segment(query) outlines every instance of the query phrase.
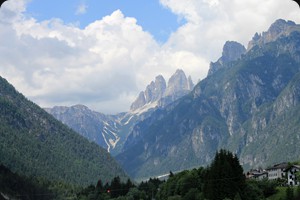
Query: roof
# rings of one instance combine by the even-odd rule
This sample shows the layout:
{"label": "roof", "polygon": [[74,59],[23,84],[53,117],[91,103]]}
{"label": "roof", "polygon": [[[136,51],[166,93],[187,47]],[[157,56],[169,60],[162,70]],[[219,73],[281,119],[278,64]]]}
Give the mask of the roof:
{"label": "roof", "polygon": [[291,165],[289,166],[284,170],[285,172],[290,170],[292,168],[296,168],[300,170],[300,165]]}
{"label": "roof", "polygon": [[277,169],[285,169],[289,166],[288,163],[284,162],[282,163],[276,164],[272,167],[267,168],[266,170]]}

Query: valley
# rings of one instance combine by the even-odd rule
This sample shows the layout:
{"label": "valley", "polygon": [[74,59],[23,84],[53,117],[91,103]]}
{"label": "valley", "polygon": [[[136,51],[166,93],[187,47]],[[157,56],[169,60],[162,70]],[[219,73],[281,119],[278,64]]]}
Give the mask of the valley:
{"label": "valley", "polygon": [[[300,67],[299,60],[299,25],[290,21],[276,20],[267,31],[260,34],[256,33],[247,48],[237,42],[229,41],[224,45],[222,56],[216,62],[212,62],[207,78],[201,81],[194,87],[190,80],[179,70],[171,77],[167,86],[163,77],[159,76],[141,93],[132,105],[129,112],[108,117],[116,121],[110,122],[99,119],[98,124],[104,124],[92,133],[103,140],[96,143],[108,149],[112,153],[131,176],[137,178],[156,176],[171,171],[178,171],[209,163],[216,150],[226,148],[238,154],[245,169],[263,165],[269,165],[280,161],[297,159],[297,151],[296,145],[299,139],[297,129],[299,125],[297,121],[299,108],[299,89],[298,76]],[[82,135],[87,131],[82,131],[66,121],[61,120]],[[57,113],[53,112],[57,119],[63,118],[64,112]],[[287,142],[292,150],[284,150]],[[77,122],[77,126],[85,127],[84,123]],[[278,146],[276,150],[271,150],[273,145]],[[75,117],[69,119],[75,121]]]}
{"label": "valley", "polygon": [[[224,194],[224,198],[228,197],[236,199],[240,194],[246,199],[245,187],[249,187],[258,193],[257,199],[277,194],[275,190],[268,194],[257,188],[262,187],[264,182],[244,181],[243,172],[251,169],[266,168],[280,162],[294,162],[299,160],[300,124],[300,24],[278,18],[265,32],[255,34],[246,47],[235,41],[228,41],[224,44],[222,55],[217,61],[211,62],[207,77],[194,85],[190,76],[187,77],[184,71],[179,69],[166,81],[162,75],[158,75],[145,89],[139,93],[127,112],[109,115],[94,111],[84,105],[79,104],[72,106],[56,106],[52,108],[41,108],[16,90],[6,79],[0,78],[0,149],[1,170],[8,174],[9,179],[20,180],[22,188],[28,192],[26,185],[27,177],[34,177],[29,183],[34,188],[46,190],[57,187],[74,188],[67,191],[81,191],[76,194],[69,192],[73,197],[87,199],[91,196],[107,199],[135,194],[150,199],[151,192],[138,187],[133,180],[150,180],[139,184],[151,184],[158,199],[165,199],[169,197],[188,198],[189,189],[175,185],[180,182],[188,184],[196,183],[189,195],[197,195],[196,199],[210,198],[215,200],[214,191],[218,186],[209,182],[222,177],[220,166],[225,167],[231,178],[238,172],[243,192],[230,191],[230,195]],[[170,179],[164,183],[151,178],[169,174]],[[274,188],[279,187],[281,183],[266,182]],[[226,156],[231,161],[224,165]],[[121,188],[126,192],[115,192]],[[9,188],[4,187],[6,192],[11,192]],[[235,165],[230,168],[228,163]],[[171,189],[177,187],[176,191]]]}

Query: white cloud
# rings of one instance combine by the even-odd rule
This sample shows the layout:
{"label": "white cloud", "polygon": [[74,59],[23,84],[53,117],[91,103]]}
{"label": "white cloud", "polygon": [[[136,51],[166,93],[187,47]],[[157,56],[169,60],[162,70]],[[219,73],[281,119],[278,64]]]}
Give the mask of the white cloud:
{"label": "white cloud", "polygon": [[77,15],[81,15],[86,14],[88,6],[84,3],[80,3],[82,4],[79,4],[76,10],[75,14]]}
{"label": "white cloud", "polygon": [[161,45],[156,42],[151,35],[138,25],[136,19],[124,16],[122,11],[118,10],[100,20],[93,22],[84,29],[65,24],[59,19],[53,19],[39,23],[33,18],[29,18],[24,15],[26,1],[8,1],[0,11],[0,75],[15,85],[17,89],[35,102],[43,106],[83,104],[102,112],[111,113],[128,110],[131,103],[141,90],[156,76],[160,74],[168,78],[179,68],[183,69],[188,75],[192,75],[194,80],[203,79],[206,75],[210,61],[215,61],[221,54],[222,47],[226,40],[235,40],[246,45],[255,32],[265,31],[277,18],[289,19],[300,23],[299,11],[292,1],[270,0],[263,1],[255,0],[248,1],[234,0],[191,0],[187,1],[177,0],[161,0],[161,4],[168,8],[179,16],[185,18],[187,22],[171,35],[168,41]]}

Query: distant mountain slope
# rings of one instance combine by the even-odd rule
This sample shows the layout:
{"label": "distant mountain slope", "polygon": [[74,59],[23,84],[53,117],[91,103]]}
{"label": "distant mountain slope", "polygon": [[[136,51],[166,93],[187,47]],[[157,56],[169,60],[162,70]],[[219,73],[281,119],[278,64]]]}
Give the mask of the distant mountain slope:
{"label": "distant mountain slope", "polygon": [[111,149],[115,148],[115,145],[119,142],[120,138],[118,134],[121,125],[117,116],[107,115],[97,112],[91,110],[87,107],[83,105],[76,105],[70,107],[60,106],[56,106],[52,108],[45,108],[45,110],[51,114],[57,119],[70,127],[91,141],[96,143],[110,152]]}
{"label": "distant mountain slope", "polygon": [[159,108],[162,108],[190,92],[194,86],[191,77],[186,77],[185,73],[181,70],[177,70],[171,77],[167,85],[163,76],[159,75],[146,87],[145,91],[142,91],[137,98],[131,105],[130,111],[113,115],[107,115],[93,111],[85,106],[81,105],[77,105],[69,107],[59,106],[52,108],[45,108],[46,111],[54,116],[54,117],[70,127],[74,130],[90,140],[100,145],[113,155],[116,155],[122,151],[124,144],[132,131],[135,124],[147,118],[154,111]]}
{"label": "distant mountain slope", "polygon": [[123,170],[107,152],[94,143],[90,142],[67,127],[53,117],[35,104],[29,101],[4,79],[0,77],[0,162],[15,172],[29,176],[40,176],[52,180],[60,180],[74,184],[83,185],[94,183],[99,179],[106,181],[110,181],[113,177],[118,176],[125,178],[126,176]]}
{"label": "distant mountain slope", "polygon": [[[300,83],[299,79],[300,67],[300,26],[290,21],[278,20],[262,35],[257,34],[249,44],[248,50],[245,52],[241,45],[234,44],[239,50],[232,48],[224,48],[225,51],[231,50],[235,51],[229,59],[220,58],[217,63],[211,65],[212,69],[210,75],[195,86],[194,90],[189,94],[162,109],[155,111],[149,118],[138,124],[133,128],[133,139],[128,139],[123,153],[119,154],[117,158],[132,177],[145,177],[163,174],[173,171],[185,169],[209,163],[218,149],[225,148],[237,153],[246,168],[272,164],[276,162],[298,160],[300,153],[300,122]],[[232,54],[226,52],[223,56]]]}

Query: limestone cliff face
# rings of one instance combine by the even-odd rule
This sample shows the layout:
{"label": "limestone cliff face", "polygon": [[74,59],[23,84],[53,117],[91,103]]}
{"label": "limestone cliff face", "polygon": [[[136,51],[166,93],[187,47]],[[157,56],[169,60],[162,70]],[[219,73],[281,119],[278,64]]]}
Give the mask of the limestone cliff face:
{"label": "limestone cliff face", "polygon": [[228,67],[228,65],[227,64],[233,61],[235,61],[241,58],[241,57],[246,51],[245,47],[241,44],[237,42],[233,41],[227,41],[224,46],[223,48],[222,57],[217,60],[219,61],[215,62],[212,62],[211,61],[209,70],[208,75],[210,75],[222,68]]}

